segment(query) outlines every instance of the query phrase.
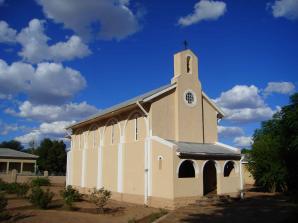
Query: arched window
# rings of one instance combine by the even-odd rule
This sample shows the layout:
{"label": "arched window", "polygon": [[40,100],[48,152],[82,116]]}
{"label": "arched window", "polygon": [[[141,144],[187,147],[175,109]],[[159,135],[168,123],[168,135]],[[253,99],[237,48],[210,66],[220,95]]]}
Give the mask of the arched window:
{"label": "arched window", "polygon": [[224,169],[224,177],[229,177],[231,173],[235,168],[234,166],[234,162],[230,161],[229,161],[225,164]]}
{"label": "arched window", "polygon": [[187,56],[186,60],[186,64],[187,66],[186,67],[187,69],[187,73],[191,73],[191,56]]}
{"label": "arched window", "polygon": [[189,160],[186,160],[182,162],[179,168],[178,177],[179,178],[194,178],[195,176],[195,170],[193,164],[193,162]]}

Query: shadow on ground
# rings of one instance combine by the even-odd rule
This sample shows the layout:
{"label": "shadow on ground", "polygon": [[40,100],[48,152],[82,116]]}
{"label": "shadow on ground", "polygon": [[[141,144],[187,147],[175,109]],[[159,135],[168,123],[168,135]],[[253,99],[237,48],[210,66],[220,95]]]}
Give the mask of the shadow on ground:
{"label": "shadow on ground", "polygon": [[248,197],[243,200],[233,199],[227,197],[214,199],[214,200],[211,199],[199,201],[195,204],[179,209],[171,214],[171,215],[162,222],[198,222],[202,223],[206,222],[210,223],[225,222],[239,222],[244,223],[268,222],[272,223],[279,222],[289,223],[290,222],[298,222],[298,210],[297,205],[289,202],[287,197],[279,195],[267,195],[263,192],[262,195],[256,195]]}

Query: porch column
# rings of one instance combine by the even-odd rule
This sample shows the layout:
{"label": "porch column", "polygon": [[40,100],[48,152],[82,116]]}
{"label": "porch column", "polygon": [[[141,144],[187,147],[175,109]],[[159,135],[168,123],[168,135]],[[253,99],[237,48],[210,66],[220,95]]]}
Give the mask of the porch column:
{"label": "porch column", "polygon": [[6,170],[7,175],[9,171],[9,160],[7,163]]}
{"label": "porch column", "polygon": [[23,172],[23,162],[21,162],[20,173],[21,175]]}
{"label": "porch column", "polygon": [[103,144],[101,139],[100,141],[98,151],[98,164],[97,169],[98,167],[97,176],[97,189],[99,189],[103,187],[102,172],[102,148]]}
{"label": "porch column", "polygon": [[35,159],[34,166],[34,173],[36,176],[37,170],[37,168],[36,161]]}

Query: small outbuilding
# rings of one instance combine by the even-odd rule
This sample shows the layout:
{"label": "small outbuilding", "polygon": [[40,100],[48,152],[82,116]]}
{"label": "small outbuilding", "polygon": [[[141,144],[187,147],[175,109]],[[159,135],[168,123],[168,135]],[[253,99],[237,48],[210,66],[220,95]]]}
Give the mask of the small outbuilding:
{"label": "small outbuilding", "polygon": [[10,172],[14,169],[16,169],[17,173],[26,174],[35,173],[36,171],[36,161],[38,157],[38,156],[23,152],[22,152],[7,148],[0,148],[0,173],[4,173],[8,174]]}

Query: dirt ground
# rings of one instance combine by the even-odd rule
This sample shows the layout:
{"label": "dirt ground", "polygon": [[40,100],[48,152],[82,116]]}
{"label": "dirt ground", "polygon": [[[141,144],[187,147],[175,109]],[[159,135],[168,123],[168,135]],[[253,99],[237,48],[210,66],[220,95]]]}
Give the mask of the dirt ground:
{"label": "dirt ground", "polygon": [[97,214],[95,205],[87,201],[76,202],[74,205],[76,211],[71,211],[64,207],[61,198],[59,194],[63,187],[49,187],[55,194],[54,199],[48,210],[42,210],[35,208],[25,199],[17,198],[16,195],[7,195],[8,201],[7,209],[11,217],[1,222],[10,223],[14,222],[23,223],[93,223],[105,222],[118,223],[126,223],[131,219],[138,220],[143,219],[154,213],[160,213],[159,209],[121,202],[110,200],[106,208],[106,214]]}
{"label": "dirt ground", "polygon": [[[251,192],[246,192],[244,200],[235,199],[227,197],[202,198],[194,204],[170,212],[159,221],[159,223],[192,222],[208,223],[227,222],[239,222],[243,223],[250,222],[268,222],[272,223],[279,222],[298,222],[298,207],[289,201],[289,197],[276,194],[249,191]],[[152,214],[160,211],[159,209],[147,207],[122,202],[112,201],[107,205],[106,214],[95,214],[95,206],[87,201],[78,202],[74,205],[79,209],[76,211],[69,211],[62,207],[62,202],[58,195],[61,188],[50,188],[57,194],[50,210],[40,210],[32,207],[30,203],[24,199],[15,198],[15,195],[9,195],[9,199],[8,206],[9,212],[12,217],[4,222],[37,223],[92,223],[107,222],[116,223],[127,222],[133,219],[138,220],[143,219]],[[136,222],[147,222],[145,220]]]}
{"label": "dirt ground", "polygon": [[203,199],[194,204],[182,208],[170,213],[162,220],[158,223],[165,223],[188,222],[192,223],[196,222],[203,223],[214,223],[225,222],[230,223],[235,222],[248,223],[267,222],[274,223],[281,222],[288,223],[293,222],[298,223],[298,207],[292,203],[288,202],[289,198],[281,195],[261,192],[246,192],[244,200],[234,199],[224,197],[220,199]]}

